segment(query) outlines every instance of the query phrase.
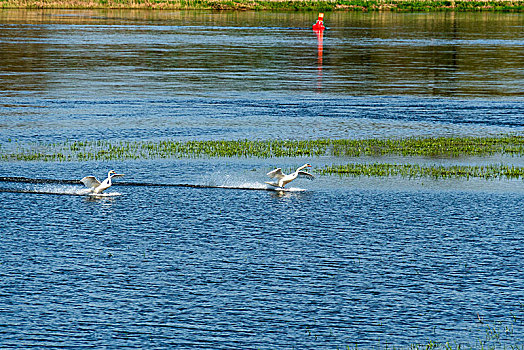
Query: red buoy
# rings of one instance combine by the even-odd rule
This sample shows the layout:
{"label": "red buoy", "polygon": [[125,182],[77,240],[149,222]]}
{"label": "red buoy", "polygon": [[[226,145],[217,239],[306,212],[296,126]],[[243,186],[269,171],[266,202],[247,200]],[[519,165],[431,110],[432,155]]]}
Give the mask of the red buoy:
{"label": "red buoy", "polygon": [[324,24],[323,23],[323,19],[324,15],[323,13],[319,13],[318,18],[316,22],[313,26],[313,30],[324,30],[325,28]]}

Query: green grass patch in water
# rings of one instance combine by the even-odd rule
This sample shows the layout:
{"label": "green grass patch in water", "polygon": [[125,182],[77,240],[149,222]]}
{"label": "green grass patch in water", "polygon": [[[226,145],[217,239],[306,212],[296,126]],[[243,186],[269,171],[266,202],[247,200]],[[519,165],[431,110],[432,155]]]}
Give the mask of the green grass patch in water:
{"label": "green grass patch in water", "polygon": [[327,166],[323,168],[317,169],[314,172],[326,175],[357,176],[380,177],[388,177],[421,178],[425,177],[434,178],[463,178],[468,179],[472,178],[489,179],[520,179],[524,178],[524,168],[505,165],[491,165],[479,166],[457,165],[445,166],[437,165],[399,164],[377,163],[367,164],[353,163],[352,164]]}
{"label": "green grass patch in water", "polygon": [[499,137],[456,137],[381,139],[366,139],[362,140],[348,139],[286,140],[236,140],[190,141],[163,140],[159,141],[68,141],[60,143],[32,143],[24,144],[9,142],[0,146],[0,161],[74,161],[181,158],[212,157],[249,157],[262,158],[285,157],[318,157],[322,156],[345,157],[380,157],[390,155],[447,158],[470,156],[488,156],[496,154],[518,156],[524,156],[524,136],[508,135]]}
{"label": "green grass patch in water", "polygon": [[[54,161],[58,162],[77,161],[118,161],[148,159],[213,158],[264,158],[299,157],[316,158],[324,156],[344,158],[399,156],[407,157],[452,158],[457,157],[503,155],[524,156],[524,137],[512,135],[507,136],[479,138],[419,138],[354,140],[348,139],[288,140],[246,140],[182,141],[167,140],[157,141],[70,141],[59,143],[36,143],[22,144],[10,142],[0,146],[0,161]],[[476,178],[493,179],[498,178],[515,179],[524,178],[524,168],[501,164],[480,166],[460,165],[444,166],[440,165],[398,164],[376,163],[368,164],[355,162],[344,165],[333,165],[316,169],[316,173],[355,176],[366,176],[383,177],[388,176],[450,178]]]}

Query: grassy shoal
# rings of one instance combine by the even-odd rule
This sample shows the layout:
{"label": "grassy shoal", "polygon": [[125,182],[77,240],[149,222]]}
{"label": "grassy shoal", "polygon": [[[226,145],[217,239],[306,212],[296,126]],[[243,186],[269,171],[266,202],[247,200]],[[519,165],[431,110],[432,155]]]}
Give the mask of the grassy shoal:
{"label": "grassy shoal", "polygon": [[360,177],[358,176],[379,177],[425,178],[432,178],[436,179],[443,178],[463,178],[468,179],[472,178],[489,179],[524,179],[524,168],[499,164],[501,165],[470,166],[472,165],[449,165],[451,166],[435,165],[403,164],[375,163],[370,164],[352,163],[351,164],[326,166],[314,171],[324,175],[334,175]]}
{"label": "grassy shoal", "polygon": [[0,8],[54,9],[119,9],[190,10],[196,9],[207,10],[262,10],[285,11],[333,11],[337,10],[356,11],[437,11],[447,10],[462,11],[501,11],[524,12],[524,0],[486,0],[482,1],[468,0],[0,0]]}
{"label": "grassy shoal", "polygon": [[115,141],[103,140],[81,141],[68,141],[57,143],[20,143],[12,141],[0,145],[0,161],[88,161],[142,159],[194,158],[201,157],[246,157],[267,158],[290,157],[319,157],[323,156],[342,157],[379,157],[393,155],[408,157],[447,157],[452,158],[468,156],[483,157],[497,154],[520,157],[524,155],[524,136],[516,135],[507,135],[496,137],[443,137],[387,139],[327,139],[305,140],[232,140],[188,141],[167,140],[151,141]]}
{"label": "grassy shoal", "polygon": [[104,140],[82,141],[68,141],[56,143],[36,143],[22,144],[15,141],[0,144],[0,161],[52,161],[57,162],[80,161],[122,161],[136,159],[225,158],[229,157],[262,158],[297,157],[334,157],[341,160],[352,158],[354,162],[343,165],[331,165],[315,169],[316,173],[327,175],[384,177],[433,178],[459,178],[506,179],[524,179],[524,168],[512,165],[494,164],[481,166],[471,165],[438,165],[367,163],[358,163],[358,157],[379,157],[390,156],[442,158],[479,157],[502,155],[513,157],[524,157],[524,136],[516,135],[502,135],[498,137],[448,137],[385,139],[366,139],[362,140],[348,139],[290,140],[235,140],[189,141],[164,140],[158,141],[112,141]]}

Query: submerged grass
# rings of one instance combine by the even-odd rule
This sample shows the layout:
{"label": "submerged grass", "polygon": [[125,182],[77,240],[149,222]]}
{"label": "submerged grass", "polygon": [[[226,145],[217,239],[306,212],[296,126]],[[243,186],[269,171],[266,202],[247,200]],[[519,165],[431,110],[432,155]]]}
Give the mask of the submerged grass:
{"label": "submerged grass", "polygon": [[350,10],[355,11],[377,11],[381,10],[400,11],[431,11],[446,10],[469,11],[524,11],[524,0],[486,0],[482,1],[468,0],[0,0],[0,8],[46,8],[79,9],[111,8],[128,9],[168,9],[172,10],[189,9],[249,10],[318,11]]}
{"label": "submerged grass", "polygon": [[[503,155],[524,156],[524,136],[511,135],[496,137],[457,137],[386,139],[368,139],[362,140],[342,139],[294,140],[248,140],[180,141],[171,140],[153,141],[70,141],[59,143],[38,143],[22,144],[15,142],[0,144],[0,161],[121,161],[133,159],[215,158],[222,157],[268,158],[285,157],[320,157],[325,156],[346,158],[373,157],[382,157],[392,155],[408,157],[452,158],[457,157]],[[501,164],[480,166],[457,165],[453,166],[379,163],[365,164],[354,162],[346,165],[333,165],[317,169],[317,173],[353,176],[391,176],[447,178],[453,177],[494,179],[498,178],[515,179],[524,178],[524,168]]]}
{"label": "submerged grass", "polygon": [[511,135],[496,137],[459,137],[380,139],[366,139],[362,140],[348,139],[286,140],[236,140],[190,141],[163,140],[159,141],[68,141],[60,143],[38,143],[22,144],[10,142],[0,146],[0,161],[77,161],[100,160],[153,159],[207,157],[254,157],[261,158],[284,157],[317,157],[321,156],[352,157],[397,155],[402,156],[441,157],[484,156],[498,154],[520,156],[524,156],[524,136]]}
{"label": "submerged grass", "polygon": [[[516,305],[511,314],[500,318],[496,321],[486,321],[477,312],[477,320],[471,319],[468,324],[461,336],[453,340],[446,339],[446,333],[452,329],[449,325],[441,326],[434,325],[429,327],[433,328],[433,336],[429,336],[427,340],[421,343],[414,343],[403,345],[390,344],[385,336],[385,342],[370,344],[361,344],[355,341],[342,347],[332,345],[341,333],[335,333],[331,330],[313,325],[306,328],[306,336],[311,343],[311,348],[355,350],[360,349],[406,350],[524,350],[524,340],[522,336],[524,329],[524,323],[522,303],[517,298],[517,302],[522,306]],[[379,322],[371,327],[375,328],[375,334],[383,334],[384,327],[388,327],[387,320],[385,323]]]}
{"label": "submerged grass", "polygon": [[457,165],[448,166],[436,165],[400,164],[377,163],[365,164],[354,163],[352,164],[327,166],[315,171],[322,174],[337,174],[343,176],[358,176],[381,177],[400,176],[398,177],[416,178],[426,177],[435,178],[464,178],[468,179],[472,178],[491,179],[519,179],[524,178],[524,168],[506,165],[493,165],[479,166]]}

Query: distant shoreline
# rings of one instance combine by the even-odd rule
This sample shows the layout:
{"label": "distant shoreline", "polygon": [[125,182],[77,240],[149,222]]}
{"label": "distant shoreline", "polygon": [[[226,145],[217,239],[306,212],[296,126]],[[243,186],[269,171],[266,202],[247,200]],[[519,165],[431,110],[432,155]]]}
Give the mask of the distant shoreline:
{"label": "distant shoreline", "polygon": [[524,12],[524,0],[490,0],[480,1],[458,0],[330,0],[188,0],[0,0],[0,9],[101,9],[139,9],[162,10],[259,10],[286,11],[380,11],[409,12],[418,11],[479,11]]}

